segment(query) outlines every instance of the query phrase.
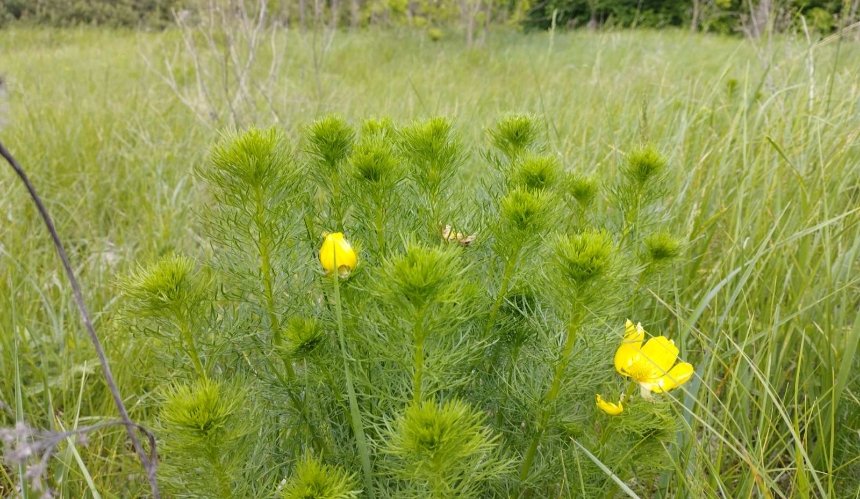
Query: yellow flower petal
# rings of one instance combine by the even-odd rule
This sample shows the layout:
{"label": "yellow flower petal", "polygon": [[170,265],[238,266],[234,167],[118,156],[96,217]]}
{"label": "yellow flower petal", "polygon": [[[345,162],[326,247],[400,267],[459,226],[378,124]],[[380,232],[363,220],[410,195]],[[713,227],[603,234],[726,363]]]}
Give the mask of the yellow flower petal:
{"label": "yellow flower petal", "polygon": [[640,351],[641,358],[640,362],[647,363],[656,372],[652,377],[657,378],[667,374],[674,364],[677,359],[679,351],[675,343],[664,336],[658,336],[650,339],[643,345]]}
{"label": "yellow flower petal", "polygon": [[344,237],[343,233],[337,232],[326,235],[320,250],[319,256],[321,265],[326,272],[330,273],[337,269],[341,277],[346,277],[357,266],[357,255],[351,245]]}
{"label": "yellow flower petal", "polygon": [[605,413],[612,416],[619,415],[623,410],[623,406],[621,402],[616,404],[605,400],[598,394],[596,394],[596,403],[597,407]]}
{"label": "yellow flower petal", "polygon": [[614,362],[617,372],[623,375],[629,375],[625,372],[625,368],[631,365],[639,352],[645,335],[645,331],[640,324],[635,325],[628,319],[625,325],[625,335],[622,343],[617,350],[615,355]]}
{"label": "yellow flower petal", "polygon": [[665,375],[659,378],[651,389],[656,393],[663,393],[673,389],[683,384],[693,377],[695,370],[691,363],[683,362],[676,365]]}

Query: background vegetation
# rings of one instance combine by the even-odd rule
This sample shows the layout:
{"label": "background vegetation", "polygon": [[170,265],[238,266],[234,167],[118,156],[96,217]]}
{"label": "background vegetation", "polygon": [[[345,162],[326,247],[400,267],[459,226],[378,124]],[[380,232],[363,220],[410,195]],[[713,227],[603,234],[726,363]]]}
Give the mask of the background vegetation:
{"label": "background vegetation", "polygon": [[98,25],[163,28],[169,24],[175,14],[186,15],[210,9],[214,5],[265,5],[272,19],[282,25],[305,27],[324,25],[329,27],[406,26],[427,29],[439,36],[442,29],[461,28],[469,42],[491,28],[503,25],[529,29],[600,27],[684,27],[694,30],[724,33],[743,33],[757,37],[766,30],[801,30],[801,17],[811,30],[826,33],[860,20],[860,0],[501,0],[222,0],[215,2],[202,0],[0,0],[0,22],[11,21],[57,26]]}
{"label": "background vegetation", "polygon": [[[467,48],[458,36],[434,42],[426,34],[392,31],[269,31],[252,71],[260,87],[244,88],[228,46],[240,61],[251,37],[209,45],[193,24],[161,33],[96,30],[6,29],[0,33],[0,65],[5,87],[2,139],[27,167],[54,214],[80,272],[132,416],[144,422],[155,421],[156,394],[141,373],[156,373],[164,367],[144,343],[119,332],[109,319],[117,312],[116,281],[138,264],[175,251],[205,259],[207,252],[193,219],[206,199],[191,170],[204,161],[224,125],[275,124],[292,136],[321,113],[336,112],[355,122],[372,115],[388,115],[401,122],[437,114],[449,115],[466,140],[484,142],[487,127],[508,111],[531,112],[542,118],[549,147],[570,170],[612,178],[621,152],[646,139],[667,155],[671,167],[669,204],[679,216],[669,226],[688,241],[669,299],[655,296],[652,317],[665,317],[663,333],[675,338],[700,371],[677,401],[690,429],[678,433],[679,454],[662,473],[655,495],[742,496],[855,496],[860,490],[858,313],[860,230],[860,98],[858,46],[841,38],[766,37],[755,40],[666,32],[487,33],[484,44]],[[0,426],[28,425],[60,431],[102,421],[115,413],[81,329],[55,256],[16,178],[3,173],[0,188]],[[51,485],[72,498],[97,489],[105,496],[140,495],[146,484],[121,429],[92,433],[87,444],[64,442],[49,470]],[[487,169],[483,158],[473,153],[465,166],[473,182]],[[9,492],[19,470],[0,465],[0,491]],[[229,77],[202,92],[196,75],[223,74]],[[570,474],[577,464],[564,462]]]}

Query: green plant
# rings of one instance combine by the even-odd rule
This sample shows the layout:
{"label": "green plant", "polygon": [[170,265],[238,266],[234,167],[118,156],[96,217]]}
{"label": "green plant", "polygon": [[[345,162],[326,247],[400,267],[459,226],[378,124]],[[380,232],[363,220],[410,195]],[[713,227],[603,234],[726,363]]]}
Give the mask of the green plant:
{"label": "green plant", "polygon": [[[632,294],[625,292],[647,269],[655,273],[666,266],[622,267],[621,262],[633,262],[644,244],[647,258],[662,262],[678,256],[680,248],[665,231],[640,240],[638,227],[648,221],[662,194],[666,161],[651,148],[630,154],[615,189],[605,193],[612,210],[565,224],[566,173],[555,157],[538,153],[536,125],[531,117],[505,118],[490,135],[503,160],[487,152],[498,173],[481,194],[492,199],[484,208],[454,196],[451,187],[468,152],[451,123],[439,117],[399,129],[389,120],[365,121],[358,138],[344,119],[329,116],[306,127],[303,154],[291,151],[279,131],[254,129],[227,136],[214,148],[209,165],[198,170],[215,202],[201,216],[217,250],[203,272],[188,258],[170,255],[122,280],[128,323],[162,341],[153,348],[186,352],[192,368],[184,373],[190,382],[167,389],[160,418],[163,438],[172,455],[162,477],[174,490],[228,496],[271,459],[279,475],[294,475],[282,491],[285,496],[350,497],[356,493],[352,479],[330,466],[361,467],[365,495],[452,497],[553,491],[554,453],[585,457],[569,445],[563,422],[572,415],[590,430],[579,438],[596,460],[617,463],[616,474],[634,470],[597,436],[605,417],[592,402],[577,403],[576,393],[596,393],[612,376],[604,358],[618,338],[622,314],[637,314]],[[477,243],[439,232],[439,225],[463,216],[489,220]],[[577,211],[587,212],[600,192],[593,182],[573,179]],[[676,419],[664,414],[647,437],[671,449]],[[296,462],[286,457],[306,448],[320,459]],[[243,494],[265,494],[272,484],[242,487]],[[195,470],[204,465],[216,480],[200,482]],[[603,487],[602,479],[582,478],[584,489]],[[241,379],[247,388],[239,393],[229,379]],[[322,235],[315,226],[347,231]],[[255,444],[244,435],[270,435]],[[518,419],[533,421],[517,431]],[[260,396],[283,400],[273,406]]]}

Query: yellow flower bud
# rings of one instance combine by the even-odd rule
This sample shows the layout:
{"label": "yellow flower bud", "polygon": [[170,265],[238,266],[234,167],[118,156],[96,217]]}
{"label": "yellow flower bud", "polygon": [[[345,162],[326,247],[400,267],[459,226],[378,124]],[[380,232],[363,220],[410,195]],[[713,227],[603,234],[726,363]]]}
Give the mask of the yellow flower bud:
{"label": "yellow flower bud", "polygon": [[319,256],[322,267],[329,274],[336,269],[341,278],[346,278],[356,267],[358,260],[357,254],[341,232],[327,234],[321,247]]}
{"label": "yellow flower bud", "polygon": [[609,402],[605,400],[598,394],[596,394],[596,403],[597,407],[607,414],[613,416],[620,415],[623,411],[623,406],[621,402],[615,403]]}

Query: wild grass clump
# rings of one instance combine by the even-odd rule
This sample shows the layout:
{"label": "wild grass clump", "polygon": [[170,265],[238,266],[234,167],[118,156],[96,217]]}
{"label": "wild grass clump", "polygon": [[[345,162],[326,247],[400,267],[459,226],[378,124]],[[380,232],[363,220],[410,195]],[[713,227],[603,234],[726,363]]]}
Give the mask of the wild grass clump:
{"label": "wild grass clump", "polygon": [[[668,267],[636,264],[641,256],[660,264],[681,256],[679,239],[664,229],[654,230],[667,161],[652,149],[631,153],[620,168],[621,178],[594,181],[543,152],[537,122],[529,116],[507,117],[489,131],[493,148],[482,152],[497,172],[472,196],[453,184],[470,151],[450,121],[440,117],[396,127],[389,119],[370,120],[357,127],[333,115],[311,123],[292,146],[280,131],[253,129],[224,136],[215,147],[208,165],[198,169],[214,203],[198,211],[214,251],[207,262],[171,254],[122,280],[124,325],[160,341],[151,344],[173,363],[158,417],[159,436],[168,450],[161,478],[177,495],[267,495],[279,490],[284,497],[354,497],[360,492],[352,477],[361,476],[361,494],[370,497],[471,497],[520,494],[557,495],[565,462],[577,462],[582,473],[568,478],[579,491],[614,486],[651,488],[677,442],[680,407],[672,400],[649,393],[669,390],[666,377],[679,352],[654,351],[652,340],[634,352],[625,370],[612,368],[613,350],[631,339],[624,319],[640,315],[633,292],[642,275]],[[653,369],[636,367],[667,355],[672,357]],[[691,379],[686,369],[672,387]],[[604,208],[599,213],[592,208],[601,195]]]}

